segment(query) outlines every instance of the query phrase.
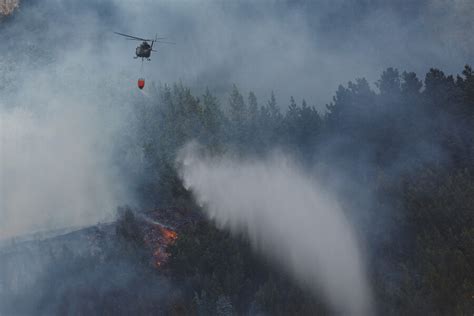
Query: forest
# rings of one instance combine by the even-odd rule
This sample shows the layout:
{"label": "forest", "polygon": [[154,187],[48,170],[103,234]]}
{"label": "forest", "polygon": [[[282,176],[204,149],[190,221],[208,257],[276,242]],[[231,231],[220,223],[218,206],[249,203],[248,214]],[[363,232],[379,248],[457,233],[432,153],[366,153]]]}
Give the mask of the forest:
{"label": "forest", "polygon": [[[292,154],[303,166],[322,165],[337,172],[360,189],[342,187],[344,209],[348,216],[356,221],[359,232],[368,243],[370,281],[373,288],[377,315],[470,315],[474,309],[474,71],[467,65],[459,76],[446,75],[440,69],[431,69],[422,81],[413,73],[387,68],[373,87],[364,79],[358,79],[338,88],[332,101],[323,111],[292,98],[281,105],[272,92],[269,100],[260,102],[253,92],[241,92],[235,84],[227,100],[219,100],[208,90],[201,96],[194,96],[190,89],[180,83],[159,87],[153,106],[137,106],[137,133],[147,164],[146,177],[138,188],[144,208],[176,206],[199,212],[190,193],[183,187],[176,170],[176,152],[190,140],[196,140],[215,156],[230,151],[233,155],[258,157],[277,147]],[[189,230],[174,244],[169,265],[170,273],[185,290],[179,308],[199,314],[255,314],[286,315],[326,313],[328,307],[301,289],[286,276],[250,250],[246,240],[215,228],[212,222],[204,222]],[[371,203],[363,203],[362,195],[371,195]]]}
{"label": "forest", "polygon": [[[52,314],[105,314],[230,315],[311,315],[336,313],[319,294],[308,291],[268,258],[256,252],[245,235],[230,233],[207,218],[191,192],[184,187],[176,160],[180,149],[190,141],[198,142],[210,155],[230,154],[236,157],[262,157],[276,149],[288,153],[306,170],[318,167],[320,177],[343,197],[341,202],[345,215],[354,223],[357,233],[366,244],[368,276],[374,299],[374,313],[378,315],[472,315],[474,307],[474,71],[467,64],[460,75],[447,75],[438,69],[430,69],[422,81],[416,74],[387,68],[373,86],[363,78],[338,87],[332,102],[323,110],[293,97],[284,104],[272,93],[268,101],[257,100],[255,92],[242,92],[235,84],[226,99],[219,99],[208,89],[198,96],[182,83],[155,87],[153,94],[135,104],[126,141],[140,147],[144,163],[135,189],[140,204],[136,209],[126,208],[120,211],[117,224],[107,238],[98,238],[97,251],[82,253],[66,247],[54,252],[45,244],[40,252],[53,262],[36,284],[20,296],[5,296],[0,312]],[[176,240],[169,248],[169,258],[159,271],[149,263],[150,248],[144,241],[144,230],[139,219],[141,211],[178,208],[186,217],[199,218],[181,229]],[[126,158],[126,145],[116,153],[117,162]],[[330,180],[336,175],[345,185],[335,185]],[[18,304],[24,296],[28,297],[28,304]]]}

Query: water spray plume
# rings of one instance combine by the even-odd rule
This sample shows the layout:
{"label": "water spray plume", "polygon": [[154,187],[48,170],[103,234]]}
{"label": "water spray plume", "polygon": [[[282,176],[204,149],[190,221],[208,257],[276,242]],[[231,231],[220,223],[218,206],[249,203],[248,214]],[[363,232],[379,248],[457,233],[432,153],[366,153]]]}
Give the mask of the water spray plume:
{"label": "water spray plume", "polygon": [[180,155],[181,176],[187,188],[191,189],[197,200],[204,208],[209,216],[221,227],[247,235],[255,248],[269,256],[289,271],[302,286],[323,294],[335,311],[347,315],[371,315],[371,292],[365,274],[363,261],[355,235],[336,200],[318,184],[282,154],[275,154],[266,159],[255,161],[238,160],[228,157],[213,158],[199,153],[196,144],[185,146]]}

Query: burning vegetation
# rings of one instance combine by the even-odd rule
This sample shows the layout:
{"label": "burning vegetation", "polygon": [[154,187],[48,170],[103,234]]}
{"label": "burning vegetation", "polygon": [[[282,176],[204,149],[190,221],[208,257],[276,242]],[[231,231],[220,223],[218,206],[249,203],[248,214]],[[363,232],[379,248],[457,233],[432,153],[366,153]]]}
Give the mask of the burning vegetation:
{"label": "burning vegetation", "polygon": [[153,263],[155,267],[159,268],[163,266],[167,261],[170,255],[167,251],[168,246],[172,245],[176,240],[178,238],[178,234],[173,230],[165,227],[159,224],[155,224],[148,228],[144,238],[145,243],[153,250]]}
{"label": "burning vegetation", "polygon": [[13,11],[19,7],[19,0],[0,0],[0,16],[2,15],[6,16],[10,15]]}
{"label": "burning vegetation", "polygon": [[177,208],[168,208],[164,209],[159,209],[149,212],[145,215],[140,213],[140,220],[144,222],[144,235],[143,240],[148,248],[152,249],[153,265],[157,268],[162,268],[164,264],[168,261],[170,254],[167,249],[174,244],[178,238],[178,234],[177,231],[202,220],[200,216],[194,212],[187,212],[186,210]]}
{"label": "burning vegetation", "polygon": [[148,250],[147,261],[151,258],[152,265],[157,268],[162,268],[170,256],[168,251],[168,247],[174,244],[178,238],[178,229],[183,227],[189,220],[184,217],[179,210],[171,209],[161,209],[146,213],[136,213],[127,208],[119,211],[121,214],[117,224],[116,231],[117,235],[137,246]]}

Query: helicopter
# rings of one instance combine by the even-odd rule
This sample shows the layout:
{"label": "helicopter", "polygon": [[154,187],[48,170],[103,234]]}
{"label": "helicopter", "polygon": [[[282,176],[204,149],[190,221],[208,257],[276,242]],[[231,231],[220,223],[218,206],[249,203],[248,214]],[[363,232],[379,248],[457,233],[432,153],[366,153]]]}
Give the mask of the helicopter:
{"label": "helicopter", "polygon": [[[155,39],[146,39],[133,36],[117,32],[114,32],[115,34],[120,35],[125,37],[129,40],[133,40],[142,41],[142,43],[137,47],[136,48],[136,55],[133,59],[142,58],[142,62],[146,58],[149,62],[150,60],[151,52],[157,52],[153,48],[154,43],[176,44],[173,42],[162,41],[166,38],[155,36]],[[150,44],[149,42],[151,42],[151,46]]]}

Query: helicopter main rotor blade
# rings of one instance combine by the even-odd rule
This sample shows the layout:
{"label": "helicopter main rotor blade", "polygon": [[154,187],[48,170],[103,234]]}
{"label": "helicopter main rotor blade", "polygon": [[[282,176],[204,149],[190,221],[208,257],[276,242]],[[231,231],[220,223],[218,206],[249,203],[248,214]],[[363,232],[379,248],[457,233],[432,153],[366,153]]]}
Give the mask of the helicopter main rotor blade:
{"label": "helicopter main rotor blade", "polygon": [[145,39],[129,35],[117,32],[113,32],[116,34],[132,39],[136,40],[145,41],[153,41],[150,39]]}
{"label": "helicopter main rotor blade", "polygon": [[154,42],[163,43],[171,44],[175,45],[177,43],[173,42],[163,41],[158,40],[154,40]]}

